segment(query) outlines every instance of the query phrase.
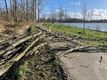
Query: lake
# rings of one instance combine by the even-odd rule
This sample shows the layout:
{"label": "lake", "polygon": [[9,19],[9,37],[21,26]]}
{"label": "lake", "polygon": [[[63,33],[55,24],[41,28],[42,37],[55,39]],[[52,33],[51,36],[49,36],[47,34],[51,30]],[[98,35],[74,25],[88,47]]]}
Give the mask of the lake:
{"label": "lake", "polygon": [[[107,32],[107,23],[86,23],[86,28],[89,29],[102,31]],[[62,23],[65,25],[71,26],[75,26],[81,28],[83,28],[83,23]]]}

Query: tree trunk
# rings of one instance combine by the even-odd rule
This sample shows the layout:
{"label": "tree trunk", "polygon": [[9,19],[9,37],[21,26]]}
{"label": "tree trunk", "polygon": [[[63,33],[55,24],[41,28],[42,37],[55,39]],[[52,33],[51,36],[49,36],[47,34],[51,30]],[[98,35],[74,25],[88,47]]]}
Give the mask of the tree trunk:
{"label": "tree trunk", "polygon": [[27,0],[26,5],[26,20],[28,21],[29,20],[29,16],[28,5],[28,0]]}
{"label": "tree trunk", "polygon": [[34,21],[36,21],[36,8],[37,0],[34,0]]}
{"label": "tree trunk", "polygon": [[15,0],[13,0],[13,14],[14,22],[17,22],[17,1]]}
{"label": "tree trunk", "polygon": [[7,2],[8,1],[4,0],[5,1],[5,5],[7,16],[7,21],[8,19],[8,15],[9,17],[8,11]]}
{"label": "tree trunk", "polygon": [[10,18],[11,20],[13,16],[12,11],[13,10],[12,7],[12,0],[10,0]]}

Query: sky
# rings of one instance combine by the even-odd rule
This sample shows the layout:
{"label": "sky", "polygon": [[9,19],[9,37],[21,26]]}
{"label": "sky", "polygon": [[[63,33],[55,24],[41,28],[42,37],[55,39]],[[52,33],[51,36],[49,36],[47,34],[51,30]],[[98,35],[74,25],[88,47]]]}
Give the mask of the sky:
{"label": "sky", "polygon": [[46,6],[48,9],[55,9],[60,7],[58,6],[61,6],[68,9],[69,11],[73,11],[73,12],[77,11],[81,11],[83,6],[84,2],[85,1],[88,9],[107,9],[107,0],[52,0],[48,0],[48,2]]}
{"label": "sky", "polygon": [[[43,7],[42,14],[48,14],[52,11],[58,12],[58,10],[61,6],[64,10],[66,10],[67,13],[70,17],[75,18],[84,18],[82,16],[84,1],[85,1],[86,5],[87,12],[88,16],[90,15],[94,16],[91,18],[96,19],[107,19],[107,0],[47,0],[48,1],[47,4]],[[0,7],[4,5],[3,2],[1,5],[0,3]],[[9,0],[6,1],[9,3]],[[2,1],[4,0],[0,0],[0,2]]]}
{"label": "sky", "polygon": [[58,7],[64,7],[62,8],[66,9],[67,12],[71,17],[76,18],[74,17],[78,18],[82,18],[82,14],[84,2],[85,1],[86,5],[86,7],[88,14],[94,13],[93,14],[93,19],[107,19],[107,0],[53,0],[48,0],[48,2],[45,7],[44,10],[44,12],[49,13],[49,11],[56,11],[60,8]]}

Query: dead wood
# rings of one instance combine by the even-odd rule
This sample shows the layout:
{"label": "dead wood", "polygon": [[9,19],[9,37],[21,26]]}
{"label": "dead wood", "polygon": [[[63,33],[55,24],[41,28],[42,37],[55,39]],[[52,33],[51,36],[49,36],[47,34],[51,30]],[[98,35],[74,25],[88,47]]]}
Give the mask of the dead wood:
{"label": "dead wood", "polygon": [[[11,58],[13,59],[8,60],[4,65],[0,66],[0,76],[1,76],[8,71],[11,66],[12,68],[12,65],[19,61],[21,58],[25,56],[28,51],[29,51],[32,46],[35,46],[33,45],[41,39],[45,37],[45,34],[35,39],[23,52],[19,54],[17,54],[13,57]],[[34,48],[36,50],[41,47],[45,45],[47,43],[42,43],[44,44],[41,44]]]}
{"label": "dead wood", "polygon": [[45,34],[40,37],[34,40],[31,44],[32,45],[30,45],[25,49],[23,53],[20,54],[11,61],[13,61],[17,62],[18,61],[25,55],[34,44],[45,36]]}
{"label": "dead wood", "polygon": [[[43,32],[45,32],[46,34],[50,36],[53,36],[57,38],[60,38],[66,40],[66,41],[70,41],[73,42],[73,39],[72,38],[68,38],[63,36],[59,36],[59,35],[53,32],[51,32],[51,30],[48,29],[46,30],[38,26],[34,26]],[[52,25],[52,28],[54,25]],[[74,42],[76,44],[76,43]],[[51,26],[50,26],[51,27]],[[51,28],[50,29],[51,29]]]}
{"label": "dead wood", "polygon": [[32,53],[27,53],[26,56],[31,55],[32,55],[33,52],[35,54],[39,52],[38,49],[43,47],[48,44],[47,43],[47,42],[43,43],[42,43],[38,45],[31,50]]}
{"label": "dead wood", "polygon": [[80,47],[72,48],[68,50],[67,49],[64,53],[64,56],[70,53],[75,52],[86,52],[84,51],[89,50],[89,47],[91,49],[93,47],[89,46],[82,46]]}
{"label": "dead wood", "polygon": [[10,46],[4,50],[3,49],[0,53],[0,55],[2,55],[8,51],[14,48],[20,44],[32,38],[39,36],[39,35],[43,33],[41,32],[38,33],[33,35],[31,35],[26,37],[12,44],[10,45],[12,46]]}
{"label": "dead wood", "polygon": [[82,46],[80,47],[72,48],[68,50],[67,49],[64,53],[64,56],[70,53],[75,52],[87,52],[91,53],[96,52],[107,52],[107,48],[98,48],[90,46]]}

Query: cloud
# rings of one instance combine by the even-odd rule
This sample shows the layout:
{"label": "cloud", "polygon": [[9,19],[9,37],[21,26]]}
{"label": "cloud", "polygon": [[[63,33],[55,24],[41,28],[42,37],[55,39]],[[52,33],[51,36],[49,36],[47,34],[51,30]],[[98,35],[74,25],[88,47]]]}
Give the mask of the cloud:
{"label": "cloud", "polygon": [[75,18],[82,19],[82,14],[79,12],[69,12],[68,14],[71,18]]}
{"label": "cloud", "polygon": [[55,12],[58,13],[59,11],[59,9],[56,9]]}
{"label": "cloud", "polygon": [[[107,10],[103,9],[94,9],[92,10],[87,10],[87,14],[86,19],[89,20],[96,20],[107,19]],[[70,18],[74,18],[83,19],[83,15],[82,12],[67,12],[68,17]],[[59,11],[59,9],[55,9],[57,10],[54,10],[54,13],[57,15],[58,15]],[[46,11],[44,13],[48,15],[46,16],[50,16],[50,11]],[[56,16],[56,17],[57,17],[57,16]]]}
{"label": "cloud", "polygon": [[92,19],[97,20],[103,19],[107,19],[107,10],[101,9],[93,9],[92,12]]}
{"label": "cloud", "polygon": [[[96,20],[107,19],[107,10],[101,9],[94,9],[92,10],[87,10],[87,12],[86,19],[89,20]],[[75,18],[82,19],[83,17],[83,16],[82,12],[68,12],[68,14],[71,18]]]}

